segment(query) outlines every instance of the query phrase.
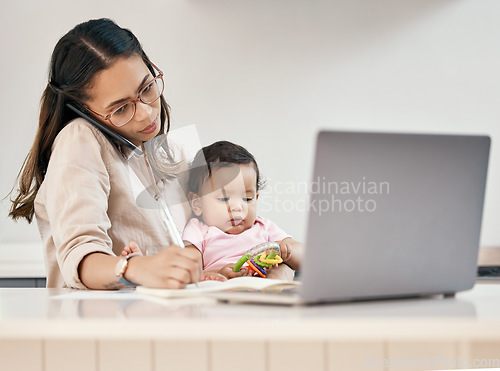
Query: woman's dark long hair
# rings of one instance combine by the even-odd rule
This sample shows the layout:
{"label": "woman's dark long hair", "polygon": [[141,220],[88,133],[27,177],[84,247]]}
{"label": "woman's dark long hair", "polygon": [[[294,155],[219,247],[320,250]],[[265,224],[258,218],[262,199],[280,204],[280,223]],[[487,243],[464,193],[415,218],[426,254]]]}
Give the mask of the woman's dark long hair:
{"label": "woman's dark long hair", "polygon": [[[19,185],[18,193],[13,200],[9,216],[15,220],[25,218],[30,224],[33,219],[35,198],[46,173],[51,153],[51,148],[57,135],[69,121],[77,116],[66,107],[66,103],[74,103],[78,105],[88,100],[88,89],[93,78],[97,73],[110,67],[119,58],[124,58],[136,55],[142,57],[151,73],[155,75],[153,67],[149,64],[148,59],[139,41],[131,31],[120,27],[110,19],[96,19],[79,24],[62,37],[56,45],[51,58],[48,83],[42,95],[38,129],[32,147],[25,160],[18,177]],[[161,96],[161,125],[160,134],[168,132],[170,125],[169,108],[163,96]]]}

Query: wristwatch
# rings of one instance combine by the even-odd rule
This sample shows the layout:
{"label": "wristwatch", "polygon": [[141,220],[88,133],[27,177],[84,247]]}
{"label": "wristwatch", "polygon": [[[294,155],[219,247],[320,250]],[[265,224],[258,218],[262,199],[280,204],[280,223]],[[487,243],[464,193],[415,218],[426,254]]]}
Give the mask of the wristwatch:
{"label": "wristwatch", "polygon": [[124,276],[126,271],[128,267],[128,263],[129,259],[135,256],[138,256],[138,254],[130,254],[120,258],[115,268],[115,274],[118,280],[128,286],[139,286],[135,284],[134,284],[127,280],[126,280]]}

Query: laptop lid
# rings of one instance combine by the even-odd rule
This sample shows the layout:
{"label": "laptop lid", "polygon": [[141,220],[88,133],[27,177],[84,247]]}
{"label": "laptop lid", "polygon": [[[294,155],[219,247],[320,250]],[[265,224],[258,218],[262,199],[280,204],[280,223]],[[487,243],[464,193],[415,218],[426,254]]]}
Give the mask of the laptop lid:
{"label": "laptop lid", "polygon": [[314,169],[309,191],[310,196],[305,258],[301,272],[300,299],[307,303],[451,293],[472,288],[475,281],[490,143],[490,138],[486,136],[321,131],[317,137]]}

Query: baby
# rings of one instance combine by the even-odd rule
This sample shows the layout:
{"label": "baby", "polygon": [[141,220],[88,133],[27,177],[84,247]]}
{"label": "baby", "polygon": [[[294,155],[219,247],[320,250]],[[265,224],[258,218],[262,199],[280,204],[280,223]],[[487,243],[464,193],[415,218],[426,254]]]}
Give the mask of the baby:
{"label": "baby", "polygon": [[[292,238],[271,221],[257,216],[257,202],[262,184],[258,166],[253,156],[244,147],[225,141],[220,141],[201,149],[196,155],[190,169],[188,187],[188,198],[195,217],[190,220],[184,229],[182,237],[187,248],[195,248],[199,252],[203,267],[203,280],[222,280],[236,277],[253,275],[253,271],[245,267],[238,272],[233,271],[235,263],[252,248],[264,242],[276,242],[280,248],[280,255],[284,263],[294,270],[299,270],[303,249],[303,245]],[[123,249],[122,256],[133,253],[140,254],[140,249],[132,242]]]}
{"label": "baby", "polygon": [[271,221],[257,216],[257,202],[262,184],[258,166],[253,156],[244,147],[225,141],[221,141],[205,147],[197,153],[190,169],[188,198],[195,217],[188,222],[182,236],[187,248],[195,248],[199,251],[205,273],[205,280],[209,274],[220,274],[228,278],[253,274],[246,267],[237,272],[233,272],[234,265],[243,254],[253,247],[264,242],[272,241],[278,243],[283,262],[295,270],[299,270],[303,245],[292,238]]}

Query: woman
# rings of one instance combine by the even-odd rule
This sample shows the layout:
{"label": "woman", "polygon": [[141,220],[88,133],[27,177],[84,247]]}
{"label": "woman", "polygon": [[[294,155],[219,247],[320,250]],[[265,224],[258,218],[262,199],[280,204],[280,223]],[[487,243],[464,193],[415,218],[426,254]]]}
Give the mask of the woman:
{"label": "woman", "polygon": [[[35,215],[44,246],[47,271],[47,287],[66,287],[100,289],[115,289],[130,285],[144,285],[152,287],[179,288],[200,279],[201,268],[195,251],[172,246],[162,250],[155,256],[119,256],[123,247],[136,241],[140,248],[164,245],[169,239],[168,232],[159,219],[156,211],[138,206],[132,189],[128,161],[132,151],[114,140],[110,140],[98,129],[75,113],[80,111],[98,120],[101,124],[124,137],[139,148],[147,140],[169,131],[169,108],[162,95],[163,87],[162,73],[150,62],[137,39],[129,30],[121,28],[109,19],[98,19],[79,24],[59,40],[52,54],[48,84],[42,96],[38,132],[20,174],[18,195],[14,198],[10,214],[13,219],[26,218],[30,223]],[[166,189],[179,190],[178,182],[173,173],[166,181]],[[169,154],[171,160],[175,163],[173,155]]]}
{"label": "woman", "polygon": [[[38,132],[20,174],[18,193],[15,198],[9,215],[14,219],[25,218],[30,223],[35,215],[44,246],[47,271],[47,287],[65,287],[99,289],[116,289],[131,285],[168,288],[182,288],[187,284],[201,279],[201,263],[197,251],[173,246],[166,246],[171,239],[156,210],[141,205],[131,175],[134,166],[128,166],[133,153],[129,147],[143,148],[143,143],[169,131],[169,108],[163,97],[163,76],[160,70],[150,61],[133,33],[120,27],[109,19],[97,19],[79,24],[59,40],[52,54],[48,84],[42,96]],[[190,215],[189,204],[182,208],[182,181],[175,175],[187,171],[187,166],[172,148],[167,146],[167,171],[150,173],[165,199],[177,207],[177,228],[182,229]],[[160,249],[159,253],[152,256],[120,255],[125,246],[130,252],[137,248],[146,253],[150,249]],[[275,278],[294,278],[291,269],[284,267],[273,272]],[[114,139],[84,118],[93,119],[108,132],[115,133]]]}

